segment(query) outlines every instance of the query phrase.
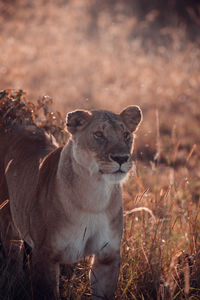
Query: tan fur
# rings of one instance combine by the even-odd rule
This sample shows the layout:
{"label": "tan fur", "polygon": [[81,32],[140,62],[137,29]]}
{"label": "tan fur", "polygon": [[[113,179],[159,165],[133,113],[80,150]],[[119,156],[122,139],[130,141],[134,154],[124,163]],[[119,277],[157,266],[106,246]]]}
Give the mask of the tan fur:
{"label": "tan fur", "polygon": [[11,241],[18,239],[26,241],[32,248],[32,282],[34,299],[59,299],[59,267],[60,263],[69,264],[76,262],[85,256],[93,254],[93,261],[90,275],[92,299],[113,299],[118,277],[120,265],[120,247],[123,225],[122,199],[120,182],[126,177],[132,166],[133,134],[142,119],[140,108],[131,105],[118,115],[111,112],[98,110],[94,111],[75,111],[67,115],[67,129],[72,134],[67,144],[62,148],[57,148],[45,134],[38,127],[28,128],[14,126],[6,133],[0,131],[0,204],[9,198],[9,204],[0,211],[0,226],[5,252],[15,263],[19,272],[22,267],[22,259],[16,259],[16,249]]}

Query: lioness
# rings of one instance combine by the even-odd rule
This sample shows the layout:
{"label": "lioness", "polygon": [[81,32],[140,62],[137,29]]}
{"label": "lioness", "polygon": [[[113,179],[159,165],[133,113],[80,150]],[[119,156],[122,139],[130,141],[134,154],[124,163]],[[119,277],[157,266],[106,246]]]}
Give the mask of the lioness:
{"label": "lioness", "polygon": [[0,131],[0,204],[9,198],[9,203],[0,210],[0,230],[5,253],[19,274],[24,261],[16,253],[16,240],[26,241],[32,248],[32,262],[31,281],[33,294],[31,299],[59,299],[59,264],[70,264],[78,261],[85,256],[94,254],[90,273],[91,291],[91,299],[113,299],[117,283],[120,266],[120,245],[123,228],[122,196],[120,182],[126,177],[132,166],[133,133],[137,128],[143,117],[140,108],[136,106],[129,106],[119,114],[101,110],[88,111],[78,110],[68,113],[66,121],[67,130],[71,134],[68,143],[62,148],[57,148],[43,131],[35,126],[28,127],[14,125],[8,130]]}

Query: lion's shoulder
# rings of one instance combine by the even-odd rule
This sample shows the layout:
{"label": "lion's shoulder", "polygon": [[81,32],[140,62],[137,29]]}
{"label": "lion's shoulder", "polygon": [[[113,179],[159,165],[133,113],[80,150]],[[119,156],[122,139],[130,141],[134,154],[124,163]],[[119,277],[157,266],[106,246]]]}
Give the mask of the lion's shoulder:
{"label": "lion's shoulder", "polygon": [[43,160],[40,165],[40,171],[41,177],[46,177],[49,173],[56,172],[57,168],[58,168],[58,164],[60,157],[61,152],[63,148],[64,147],[59,147],[49,153]]}
{"label": "lion's shoulder", "polygon": [[39,177],[37,189],[38,193],[41,189],[41,188],[45,186],[45,187],[49,188],[51,184],[51,180],[53,181],[54,178],[57,172],[58,166],[59,161],[61,152],[63,148],[64,147],[59,147],[57,148],[46,155],[40,165],[39,170]]}

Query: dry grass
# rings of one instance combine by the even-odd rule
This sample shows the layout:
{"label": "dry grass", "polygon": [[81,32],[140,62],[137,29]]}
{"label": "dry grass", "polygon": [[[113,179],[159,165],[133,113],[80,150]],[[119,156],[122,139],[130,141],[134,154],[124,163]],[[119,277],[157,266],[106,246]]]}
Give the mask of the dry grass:
{"label": "dry grass", "polygon": [[[12,87],[25,89],[30,100],[34,101],[47,92],[54,100],[53,109],[63,112],[77,108],[105,108],[119,111],[128,104],[139,104],[144,112],[144,121],[137,135],[136,150],[137,175],[132,174],[124,187],[124,211],[130,211],[134,208],[145,207],[151,211],[135,211],[125,216],[124,236],[122,246],[122,256],[123,260],[116,299],[200,299],[200,147],[200,137],[199,133],[200,121],[199,105],[200,67],[200,50],[197,44],[187,41],[183,25],[176,30],[169,26],[161,30],[163,35],[169,34],[172,42],[168,47],[151,41],[144,49],[142,37],[131,38],[131,34],[138,28],[147,28],[155,14],[148,15],[145,20],[139,22],[136,15],[132,16],[126,12],[122,2],[118,1],[112,14],[107,7],[99,9],[95,4],[99,1],[58,1],[58,3],[39,0],[25,6],[23,1],[18,1],[18,6],[13,5],[5,6],[4,2],[0,3],[4,8],[4,16],[0,16],[0,32],[1,36],[0,56],[1,60],[0,73],[0,88]],[[63,299],[89,299],[89,287],[87,271],[89,266],[87,261],[76,266],[74,278],[70,281],[62,277]],[[59,124],[50,122],[54,126]]]}

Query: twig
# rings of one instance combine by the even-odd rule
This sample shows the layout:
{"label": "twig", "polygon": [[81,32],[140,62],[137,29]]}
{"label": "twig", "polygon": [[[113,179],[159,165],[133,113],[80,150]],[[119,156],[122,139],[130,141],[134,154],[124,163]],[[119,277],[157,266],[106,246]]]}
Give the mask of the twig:
{"label": "twig", "polygon": [[124,217],[125,216],[129,215],[135,212],[141,211],[145,211],[149,213],[153,219],[155,223],[156,221],[156,219],[153,213],[149,208],[145,207],[137,207],[139,208],[135,208],[129,211],[125,211],[124,213]]}

